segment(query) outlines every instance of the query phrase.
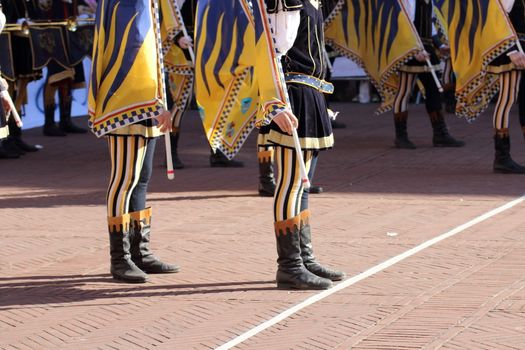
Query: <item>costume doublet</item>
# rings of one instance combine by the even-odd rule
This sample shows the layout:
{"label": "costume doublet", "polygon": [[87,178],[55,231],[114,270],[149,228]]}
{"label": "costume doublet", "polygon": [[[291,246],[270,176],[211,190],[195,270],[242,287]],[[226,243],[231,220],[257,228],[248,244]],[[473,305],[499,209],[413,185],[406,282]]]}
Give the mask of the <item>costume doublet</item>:
{"label": "costume doublet", "polygon": [[[272,0],[267,2],[269,14],[290,11],[299,11],[300,20],[296,29],[297,35],[294,44],[281,59],[291,106],[293,112],[299,120],[299,126],[297,130],[301,145],[303,150],[322,150],[332,148],[334,144],[334,140],[326,103],[324,93],[331,93],[333,89],[332,85],[324,80],[327,67],[324,51],[324,21],[321,2],[305,0],[298,0],[288,1]],[[259,138],[259,144],[266,142],[269,145],[278,145],[289,148],[294,148],[293,138],[284,132],[273,122],[269,126],[261,128],[263,138]],[[274,27],[277,37],[288,34],[283,34],[284,28]],[[277,38],[278,48],[279,52],[279,38]],[[283,7],[278,7],[281,3]],[[288,30],[292,30],[289,25]]]}

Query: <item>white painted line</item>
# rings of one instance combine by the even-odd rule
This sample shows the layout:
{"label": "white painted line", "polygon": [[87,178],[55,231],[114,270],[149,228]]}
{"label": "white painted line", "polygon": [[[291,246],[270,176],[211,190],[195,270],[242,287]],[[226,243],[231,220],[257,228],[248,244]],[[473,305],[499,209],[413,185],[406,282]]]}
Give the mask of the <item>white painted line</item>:
{"label": "white painted line", "polygon": [[406,259],[442,241],[466,230],[511,208],[525,201],[525,195],[524,195],[506,204],[475,218],[468,222],[423,243],[401,254],[391,258],[365,271],[338,284],[334,287],[312,296],[255,327],[220,346],[215,350],[225,350],[230,349],[239,344],[278,323],[301,310],[346,288],[353,285]]}

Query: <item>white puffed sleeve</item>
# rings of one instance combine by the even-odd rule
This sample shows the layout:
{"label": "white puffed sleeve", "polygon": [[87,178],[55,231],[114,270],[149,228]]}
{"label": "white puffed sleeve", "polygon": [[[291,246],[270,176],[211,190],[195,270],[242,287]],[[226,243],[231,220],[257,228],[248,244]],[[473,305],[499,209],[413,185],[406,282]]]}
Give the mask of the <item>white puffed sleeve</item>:
{"label": "white puffed sleeve", "polygon": [[268,14],[273,31],[277,51],[279,56],[283,56],[292,48],[297,36],[300,23],[300,11],[283,11],[281,2],[279,1],[279,9],[274,13]]}
{"label": "white puffed sleeve", "polygon": [[501,3],[504,9],[507,13],[510,13],[514,5],[515,1],[516,0],[501,0]]}
{"label": "white puffed sleeve", "polygon": [[2,11],[1,12],[1,7],[0,10],[0,32],[2,31],[4,27],[6,22],[6,18]]}

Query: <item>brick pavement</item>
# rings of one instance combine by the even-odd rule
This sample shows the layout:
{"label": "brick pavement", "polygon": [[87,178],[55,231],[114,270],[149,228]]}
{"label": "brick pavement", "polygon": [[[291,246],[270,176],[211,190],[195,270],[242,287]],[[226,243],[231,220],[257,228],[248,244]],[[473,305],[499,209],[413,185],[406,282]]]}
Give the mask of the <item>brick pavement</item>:
{"label": "brick pavement", "polygon": [[[130,285],[114,282],[108,275],[108,248],[104,202],[108,168],[105,142],[88,135],[58,139],[42,138],[37,130],[28,131],[28,141],[44,143],[45,151],[14,161],[0,161],[0,241],[0,349],[211,349],[221,344],[316,293],[277,291],[273,283],[276,253],[272,230],[271,199],[256,196],[257,177],[254,136],[248,141],[238,158],[248,163],[245,169],[209,169],[208,152],[195,112],[186,118],[181,139],[181,156],[189,168],[177,172],[173,183],[164,178],[160,145],[149,200],[154,209],[153,246],[161,257],[179,262],[184,268],[179,274],[152,277],[146,285]],[[239,349],[525,349],[525,234],[521,204],[307,308],[241,344]],[[464,138],[469,145],[461,150],[432,149],[430,124],[419,106],[409,120],[409,131],[419,148],[413,152],[392,149],[393,128],[390,116],[372,117],[372,106],[338,105],[349,128],[336,131],[336,150],[322,154],[316,183],[326,188],[326,193],[312,197],[314,240],[317,256],[325,263],[341,266],[352,276],[523,194],[523,177],[491,174],[493,154],[489,115],[472,125],[451,117],[449,123],[454,134]],[[525,146],[514,119],[513,152],[515,159],[525,164]]]}

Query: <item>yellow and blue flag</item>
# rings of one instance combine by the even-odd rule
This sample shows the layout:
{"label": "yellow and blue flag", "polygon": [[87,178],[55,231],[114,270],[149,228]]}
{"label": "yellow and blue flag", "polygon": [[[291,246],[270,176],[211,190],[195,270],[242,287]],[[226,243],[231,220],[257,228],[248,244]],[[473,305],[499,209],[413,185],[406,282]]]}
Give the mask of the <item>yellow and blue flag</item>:
{"label": "yellow and blue flag", "polygon": [[160,32],[157,4],[156,0],[121,1],[117,0],[100,0],[97,9],[91,78],[88,97],[90,124],[93,132],[99,137],[119,128],[159,115],[164,110],[165,100]]}
{"label": "yellow and blue flag", "polygon": [[[185,51],[174,43],[175,38],[179,33],[183,32],[184,26],[184,22],[179,8],[175,0],[160,0],[161,35],[163,44],[164,62],[164,66],[167,76],[169,93],[170,93],[174,104],[173,108],[175,112],[173,119],[175,123],[180,122],[182,116],[186,110],[187,106],[192,95],[194,79],[193,64],[186,56]],[[177,129],[180,125],[174,125]]]}
{"label": "yellow and blue flag", "polygon": [[487,69],[491,61],[505,52],[516,43],[517,37],[507,15],[501,5],[500,1],[486,0],[433,0],[436,14],[446,32],[450,44],[452,64],[456,79],[456,96],[457,100],[456,115],[465,117],[469,120],[473,120],[487,108],[491,100],[499,89],[498,76],[489,73]]}
{"label": "yellow and blue flag", "polygon": [[384,113],[392,108],[398,87],[398,69],[424,48],[420,39],[402,4],[397,0],[340,0],[333,11],[328,17],[325,24],[325,34],[326,42],[339,53],[353,60],[365,69],[382,98],[382,104],[376,113]]}
{"label": "yellow and blue flag", "polygon": [[239,150],[254,127],[268,123],[275,114],[286,108],[286,93],[277,59],[265,6],[264,0],[200,0],[198,4],[196,22],[196,96],[206,134],[212,148],[221,150],[227,157],[232,158]]}

